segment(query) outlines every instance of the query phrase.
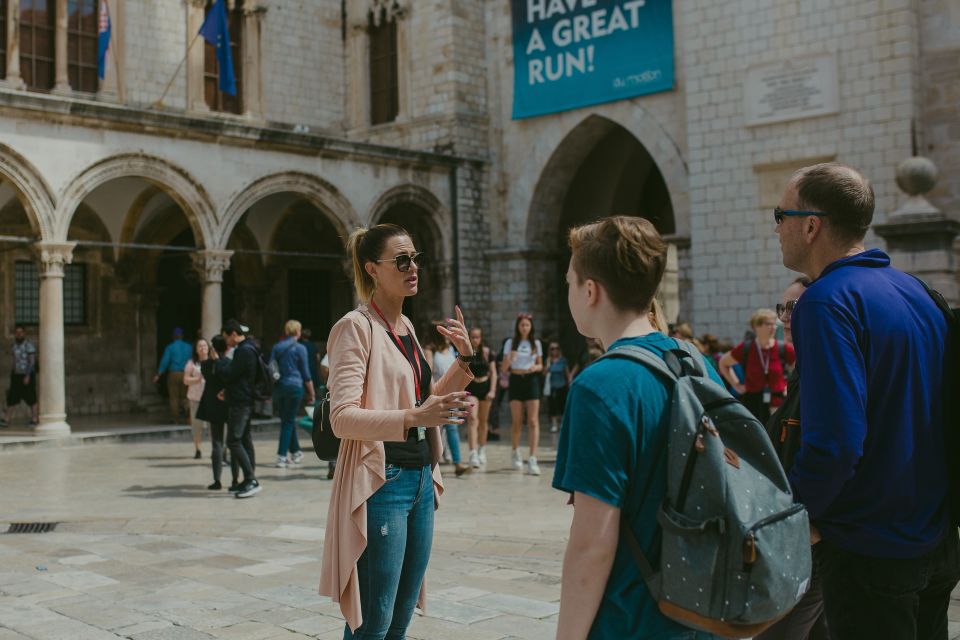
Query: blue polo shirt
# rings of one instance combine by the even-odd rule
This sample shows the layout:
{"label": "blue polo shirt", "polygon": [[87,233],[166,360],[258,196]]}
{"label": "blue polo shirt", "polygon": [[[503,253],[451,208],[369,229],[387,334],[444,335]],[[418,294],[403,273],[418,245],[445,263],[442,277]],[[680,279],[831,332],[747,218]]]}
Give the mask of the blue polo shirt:
{"label": "blue polo shirt", "polygon": [[[655,464],[656,458],[667,456],[666,439],[673,386],[642,364],[622,359],[608,359],[593,362],[575,379],[570,389],[561,429],[553,487],[569,493],[580,492],[620,509],[622,518],[629,522],[645,553],[655,567],[659,562],[659,549],[653,545],[657,528],[656,513],[666,494],[666,463]],[[661,615],[628,549],[619,544],[604,594],[589,636],[596,640],[615,638],[619,640],[656,638],[662,640],[687,639],[694,632]],[[661,357],[665,351],[678,348],[675,340],[657,332],[641,337],[620,339],[611,346],[632,345],[647,349]],[[722,386],[716,370],[704,363],[709,377]],[[709,634],[699,633],[696,638],[712,638]]]}
{"label": "blue polo shirt", "polygon": [[192,348],[190,344],[181,339],[177,339],[167,345],[163,353],[161,361],[159,365],[157,373],[162,374],[168,370],[173,373],[183,372],[187,363],[192,358]]}
{"label": "blue polo shirt", "polygon": [[851,552],[879,558],[915,558],[932,551],[941,540],[948,523],[946,504],[948,475],[944,445],[943,397],[944,353],[947,325],[942,313],[916,278],[890,267],[890,258],[880,250],[871,250],[833,262],[806,290],[792,314],[792,330],[801,382],[801,443],[789,475],[798,500],[804,504],[824,539]]}

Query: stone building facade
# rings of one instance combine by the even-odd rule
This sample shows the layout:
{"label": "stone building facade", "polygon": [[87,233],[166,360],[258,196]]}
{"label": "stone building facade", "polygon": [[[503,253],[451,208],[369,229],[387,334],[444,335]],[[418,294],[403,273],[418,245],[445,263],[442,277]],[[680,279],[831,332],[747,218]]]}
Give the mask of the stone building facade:
{"label": "stone building facade", "polygon": [[[346,266],[344,238],[357,225],[388,221],[406,225],[431,262],[410,313],[422,332],[457,301],[494,342],[509,334],[518,310],[533,311],[541,335],[559,335],[569,350],[578,347],[562,290],[566,228],[612,212],[648,216],[671,243],[670,264],[661,297],[671,318],[690,319],[698,330],[732,337],[740,333],[751,308],[772,305],[791,275],[782,268],[770,211],[792,170],[811,162],[835,158],[861,167],[875,183],[879,224],[906,199],[893,180],[897,163],[920,152],[940,166],[941,177],[927,198],[947,216],[960,212],[960,10],[952,0],[673,1],[676,83],[672,91],[522,120],[512,120],[513,62],[510,3],[502,0],[229,0],[240,96],[232,102],[216,90],[217,66],[197,33],[210,4],[204,0],[109,0],[113,37],[104,80],[91,92],[73,86],[81,16],[67,15],[85,3],[52,2],[50,86],[38,86],[38,58],[23,30],[40,28],[30,1],[0,0],[5,55],[0,90],[0,329],[8,336],[18,321],[33,326],[40,337],[41,432],[68,433],[68,415],[139,411],[157,402],[150,379],[172,327],[213,334],[225,316],[240,316],[269,346],[289,316],[304,320],[319,338],[353,302]],[[752,79],[793,64],[834,71],[836,92],[820,112],[781,119],[752,114]],[[370,86],[383,82],[384,45],[389,61],[387,119]],[[953,251],[945,260],[925,262],[948,274],[948,294],[957,301]],[[10,365],[7,348],[0,350],[0,370]]]}

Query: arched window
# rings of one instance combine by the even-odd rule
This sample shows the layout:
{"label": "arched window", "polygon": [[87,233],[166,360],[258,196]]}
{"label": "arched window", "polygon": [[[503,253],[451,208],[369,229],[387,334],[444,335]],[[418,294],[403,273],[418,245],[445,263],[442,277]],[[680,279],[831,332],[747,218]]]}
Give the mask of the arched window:
{"label": "arched window", "polygon": [[[236,96],[231,96],[219,90],[219,66],[216,54],[216,48],[208,43],[204,42],[205,51],[204,60],[204,95],[207,106],[213,111],[243,114],[242,93],[242,65],[243,61],[242,52],[242,26],[244,17],[240,1],[236,6],[228,11],[228,25],[232,58],[236,83]],[[205,12],[209,12],[213,2],[209,0]]]}
{"label": "arched window", "polygon": [[20,62],[22,78],[28,89],[46,91],[53,87],[55,76],[55,0],[20,0]]}
{"label": "arched window", "polygon": [[371,12],[369,17],[370,69],[371,123],[375,125],[394,121],[399,113],[399,83],[397,21],[389,15],[387,9],[383,8],[376,13]]}
{"label": "arched window", "polygon": [[68,75],[71,88],[76,91],[95,93],[99,87],[97,72],[98,34],[98,0],[68,0]]}

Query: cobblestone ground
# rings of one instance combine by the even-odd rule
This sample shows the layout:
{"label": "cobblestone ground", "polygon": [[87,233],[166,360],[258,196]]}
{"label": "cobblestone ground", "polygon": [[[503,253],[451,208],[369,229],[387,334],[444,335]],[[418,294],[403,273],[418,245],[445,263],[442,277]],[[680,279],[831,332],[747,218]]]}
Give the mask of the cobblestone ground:
{"label": "cobblestone ground", "polygon": [[[185,439],[36,450],[24,449],[0,453],[0,528],[11,522],[60,521],[54,533],[0,535],[0,640],[31,638],[47,640],[93,640],[124,638],[151,640],[342,638],[343,623],[336,606],[317,595],[321,547],[330,483],[325,480],[326,468],[308,454],[303,465],[292,469],[258,468],[264,491],[250,500],[235,500],[226,491],[208,492],[209,460],[192,461],[190,444]],[[428,580],[430,591],[427,615],[415,617],[408,637],[419,640],[553,639],[555,633],[562,555],[572,513],[563,496],[549,488],[553,455],[549,448],[542,452],[543,477],[523,476],[509,469],[507,447],[493,446],[487,472],[446,479],[447,490],[438,516]],[[256,440],[260,461],[273,460],[275,435],[267,433]],[[951,607],[950,638],[960,638],[960,603]]]}
{"label": "cobblestone ground", "polygon": [[[273,469],[262,464],[275,458],[276,435],[268,433],[257,438],[258,474],[265,489],[254,498],[239,501],[225,491],[206,491],[211,479],[208,459],[193,461],[191,445],[185,440],[90,445],[65,449],[19,450],[0,453],[0,528],[11,522],[60,521],[54,533],[0,535],[0,639],[96,640],[119,637],[146,640],[226,638],[248,640],[342,637],[343,622],[337,606],[317,594],[322,540],[330,489],[325,466],[307,453],[304,464],[292,469]],[[509,470],[508,448],[494,447],[486,473],[474,473],[459,479],[445,473],[446,490],[438,516],[428,582],[430,589],[427,615],[415,617],[409,638],[481,640],[554,637],[562,555],[571,515],[564,496],[550,489],[553,453],[549,448],[540,455],[544,475],[537,478]]]}

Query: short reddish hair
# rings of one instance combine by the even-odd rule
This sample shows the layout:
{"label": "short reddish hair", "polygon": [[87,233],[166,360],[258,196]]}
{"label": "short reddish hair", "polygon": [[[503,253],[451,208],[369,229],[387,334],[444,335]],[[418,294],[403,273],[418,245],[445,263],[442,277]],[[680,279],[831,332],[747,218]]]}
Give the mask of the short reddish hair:
{"label": "short reddish hair", "polygon": [[571,229],[568,238],[572,256],[571,264],[580,284],[590,278],[602,285],[616,308],[647,313],[663,276],[667,260],[667,245],[651,222],[643,218],[628,216],[613,216],[585,225]]}

